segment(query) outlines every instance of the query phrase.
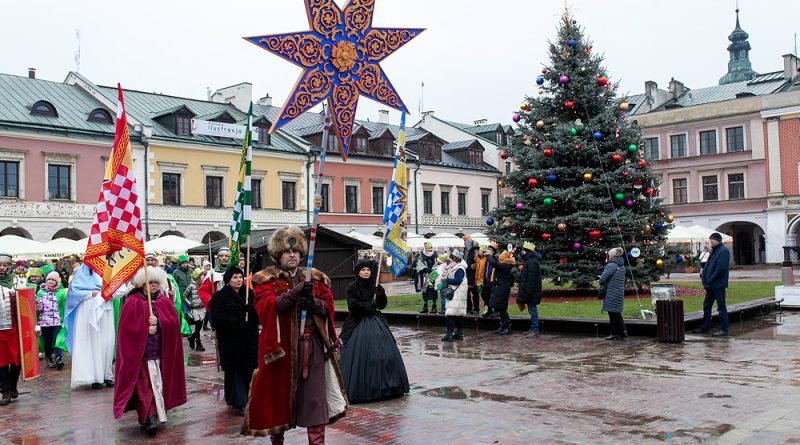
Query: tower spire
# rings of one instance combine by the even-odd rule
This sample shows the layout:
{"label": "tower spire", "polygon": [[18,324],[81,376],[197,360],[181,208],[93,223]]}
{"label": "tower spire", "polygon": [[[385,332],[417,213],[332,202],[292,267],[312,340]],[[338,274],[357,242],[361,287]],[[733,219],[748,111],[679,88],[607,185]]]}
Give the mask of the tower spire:
{"label": "tower spire", "polygon": [[750,35],[742,29],[740,24],[738,0],[737,0],[736,11],[736,23],[735,28],[728,37],[731,42],[727,49],[730,54],[730,59],[728,63],[728,72],[720,78],[719,83],[720,85],[753,79],[757,74],[752,68],[749,58],[749,52],[751,48],[748,39]]}

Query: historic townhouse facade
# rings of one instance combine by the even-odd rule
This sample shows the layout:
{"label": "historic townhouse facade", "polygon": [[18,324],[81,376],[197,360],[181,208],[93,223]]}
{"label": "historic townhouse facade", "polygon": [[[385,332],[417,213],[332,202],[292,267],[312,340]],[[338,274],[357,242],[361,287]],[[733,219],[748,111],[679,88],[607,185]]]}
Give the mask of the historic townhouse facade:
{"label": "historic townhouse facade", "polygon": [[784,70],[759,75],[752,70],[748,57],[747,33],[741,30],[737,16],[736,28],[730,36],[731,61],[728,72],[720,80],[720,85],[692,90],[674,79],[670,82],[668,91],[661,90],[654,82],[646,82],[644,94],[629,97],[632,117],[643,127],[644,151],[661,182],[660,194],[671,209],[678,225],[700,224],[734,236],[733,257],[735,264],[777,263],[783,260],[783,245],[795,245],[800,221],[800,194],[798,190],[798,171],[800,167],[800,81],[798,77],[798,59],[793,55],[783,56]]}

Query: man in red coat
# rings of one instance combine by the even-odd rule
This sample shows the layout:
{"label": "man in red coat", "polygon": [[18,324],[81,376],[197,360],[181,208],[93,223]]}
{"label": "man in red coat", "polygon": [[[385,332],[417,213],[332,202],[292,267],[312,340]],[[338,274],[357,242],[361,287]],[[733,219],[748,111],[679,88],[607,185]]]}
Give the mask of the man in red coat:
{"label": "man in red coat", "polygon": [[[339,369],[335,327],[333,322],[334,306],[328,276],[313,268],[311,283],[304,283],[304,269],[299,266],[300,259],[307,253],[306,241],[302,230],[296,226],[275,230],[267,248],[276,264],[253,275],[255,294],[254,304],[263,329],[259,337],[259,364],[253,380],[241,433],[259,436],[270,435],[272,444],[283,444],[285,430],[306,426],[309,444],[324,444],[325,425],[345,416],[348,405]],[[307,321],[301,334],[299,317],[302,310],[307,310]]]}
{"label": "man in red coat", "polygon": [[[165,293],[167,278],[164,270],[147,266],[147,276],[142,268],[133,279],[134,289],[130,292],[120,311],[115,369],[116,383],[114,387],[114,416],[118,420],[125,411],[136,409],[139,422],[149,435],[156,435],[157,422],[166,423],[166,411],[186,403],[186,388],[180,322],[171,300]],[[149,287],[152,304],[152,315],[148,306],[147,291],[144,286]]]}

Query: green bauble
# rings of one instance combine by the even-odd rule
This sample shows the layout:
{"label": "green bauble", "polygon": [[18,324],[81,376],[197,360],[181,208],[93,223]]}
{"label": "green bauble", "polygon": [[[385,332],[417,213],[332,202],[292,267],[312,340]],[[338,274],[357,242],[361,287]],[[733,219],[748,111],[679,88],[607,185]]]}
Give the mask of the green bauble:
{"label": "green bauble", "polygon": [[543,199],[543,204],[547,206],[549,206],[553,204],[553,199],[549,197]]}
{"label": "green bauble", "polygon": [[619,202],[623,201],[625,198],[624,194],[622,193],[616,193],[614,197],[615,200]]}
{"label": "green bauble", "polygon": [[569,130],[569,134],[573,136],[577,135],[577,131],[576,128],[570,128]]}
{"label": "green bauble", "polygon": [[638,150],[638,146],[635,144],[630,144],[628,148],[629,151],[632,152],[636,152]]}

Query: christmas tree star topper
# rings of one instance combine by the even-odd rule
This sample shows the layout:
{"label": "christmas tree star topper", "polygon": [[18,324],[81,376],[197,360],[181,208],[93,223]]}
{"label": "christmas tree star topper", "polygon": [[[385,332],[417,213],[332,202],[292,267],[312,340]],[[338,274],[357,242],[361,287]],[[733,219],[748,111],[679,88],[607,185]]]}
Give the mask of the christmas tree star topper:
{"label": "christmas tree star topper", "polygon": [[372,28],[372,22],[375,0],[350,0],[342,10],[331,0],[305,0],[310,30],[292,33],[245,37],[249,41],[301,67],[303,71],[286,101],[277,120],[270,129],[270,134],[327,98],[333,119],[334,129],[340,145],[342,157],[346,158],[353,127],[359,96],[364,96],[403,112],[409,112],[380,66],[379,62],[421,33],[424,29],[382,28]]}

